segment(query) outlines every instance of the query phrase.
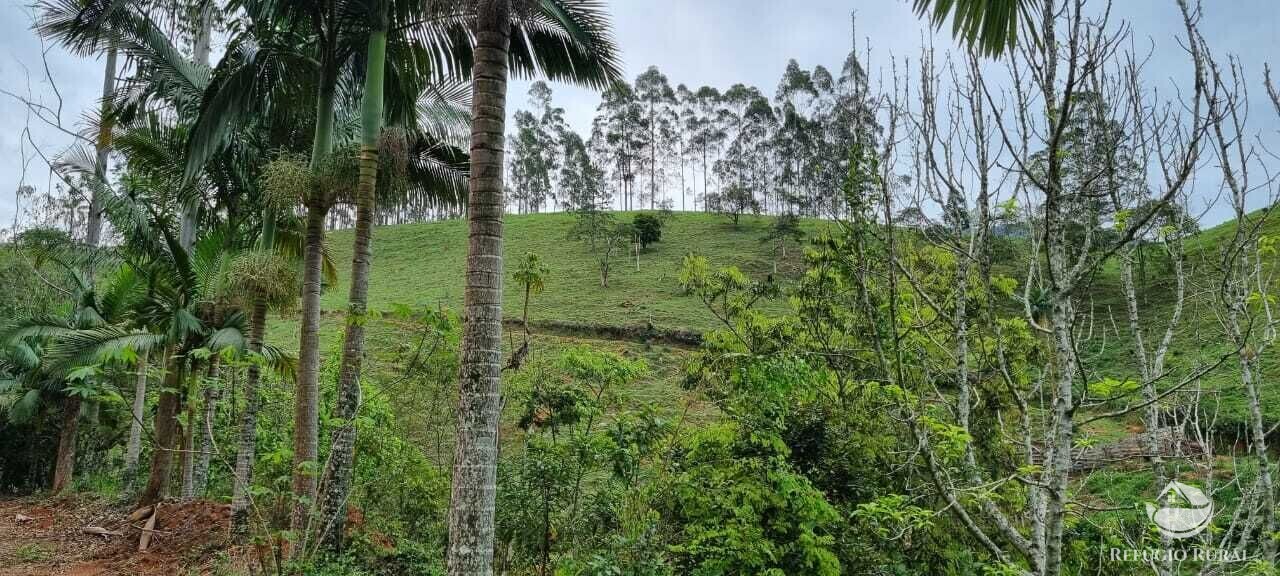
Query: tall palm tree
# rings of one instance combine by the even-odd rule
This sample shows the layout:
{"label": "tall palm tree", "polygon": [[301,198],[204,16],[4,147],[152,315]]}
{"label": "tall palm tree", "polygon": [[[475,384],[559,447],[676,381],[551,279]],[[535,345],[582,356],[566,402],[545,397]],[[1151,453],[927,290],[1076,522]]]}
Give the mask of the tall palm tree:
{"label": "tall palm tree", "polygon": [[[566,53],[550,51],[540,60],[541,68],[550,79],[569,78],[600,88],[620,77],[607,19],[600,4],[592,1],[547,0],[520,3],[514,12],[511,0],[476,0],[473,4],[472,35],[476,38],[471,70],[472,118],[468,207],[469,242],[465,282],[458,414],[449,523],[448,572],[451,576],[489,576],[492,570],[500,398],[503,260],[503,160],[507,79],[512,68],[519,70],[522,42],[512,43],[513,22],[522,24],[514,28],[519,38],[527,41],[528,22],[546,22],[564,31],[575,51]],[[583,66],[581,74],[555,66],[580,56],[575,63]]]}
{"label": "tall palm tree", "polygon": [[927,18],[933,26],[940,28],[947,20],[951,19],[953,36],[964,41],[984,55],[996,58],[1017,44],[1019,22],[1025,23],[1029,30],[1034,30],[1027,16],[1035,11],[1039,5],[1039,0],[914,0],[914,9],[919,16]]}
{"label": "tall palm tree", "polygon": [[378,140],[382,130],[387,39],[389,25],[388,0],[373,0],[370,4],[370,18],[364,87],[362,96],[358,183],[355,194],[356,214],[351,274],[346,327],[338,386],[338,399],[334,414],[342,423],[333,432],[330,456],[323,476],[325,483],[320,510],[320,541],[329,541],[335,548],[339,546],[344,529],[346,501],[349,491],[356,432],[353,421],[360,399],[359,378],[364,348],[364,328],[367,312],[368,273],[372,255],[371,248],[375,195],[379,161]]}
{"label": "tall palm tree", "polygon": [[[101,96],[102,108],[100,118],[108,117],[108,103],[114,91],[117,71],[117,46],[108,38],[95,34],[84,34],[74,38],[61,37],[48,31],[42,27],[44,23],[37,23],[37,30],[40,34],[60,42],[76,53],[87,55],[101,50],[105,53],[103,82]],[[95,188],[91,192],[87,218],[85,243],[90,250],[98,248],[103,228],[103,199]],[[100,179],[106,179],[108,158],[110,150],[110,122],[104,121],[99,124],[94,145]],[[63,426],[61,442],[65,442],[68,436],[74,445],[81,400],[74,396],[66,396],[63,407]],[[60,451],[55,470],[53,489],[56,494],[66,487],[74,471],[74,453]],[[77,12],[81,25],[86,28],[100,24],[100,14],[92,11]],[[94,272],[92,267],[84,271],[92,279]],[[74,0],[63,0],[64,4]]]}
{"label": "tall palm tree", "polygon": [[468,204],[469,241],[465,281],[458,414],[449,518],[448,571],[449,576],[490,576],[493,572],[494,515],[500,408],[500,381],[502,361],[501,324],[503,216],[504,201],[502,174],[511,7],[509,0],[479,0],[476,4],[474,32],[476,43],[472,76],[473,90],[472,126],[470,152],[471,164]]}

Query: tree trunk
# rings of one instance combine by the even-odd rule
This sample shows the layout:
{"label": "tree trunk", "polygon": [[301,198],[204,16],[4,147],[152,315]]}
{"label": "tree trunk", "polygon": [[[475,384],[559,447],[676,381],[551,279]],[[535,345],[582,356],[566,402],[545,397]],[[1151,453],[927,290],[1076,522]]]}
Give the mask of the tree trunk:
{"label": "tree trunk", "polygon": [[138,507],[151,505],[163,498],[168,487],[174,451],[178,446],[178,426],[177,415],[181,405],[181,388],[185,373],[184,359],[176,355],[169,356],[170,365],[166,373],[162,390],[160,394],[154,425],[155,446],[153,452],[148,483],[139,497]]}
{"label": "tree trunk", "polygon": [[[325,234],[324,224],[331,202],[317,189],[308,200],[304,252],[304,267],[298,365],[295,395],[292,486],[294,502],[289,525],[294,534],[307,535],[311,507],[315,504],[317,491],[318,423],[319,331],[323,254]],[[317,117],[311,162],[313,170],[325,160],[332,148],[337,66],[326,57],[317,100]]]}
{"label": "tree trunk", "polygon": [[387,33],[385,26],[370,33],[367,68],[362,106],[362,144],[359,167],[351,279],[345,337],[334,416],[340,424],[333,430],[330,454],[323,477],[326,481],[321,510],[319,536],[322,544],[336,549],[341,547],[345,529],[346,503],[349,496],[357,432],[355,421],[361,399],[360,379],[364,349],[364,326],[367,316],[367,302],[373,221],[375,214],[375,191],[378,168],[378,138],[382,128],[384,71]]}
{"label": "tree trunk", "polygon": [[307,534],[311,507],[316,503],[317,485],[316,467],[318,455],[318,397],[320,302],[325,219],[326,211],[322,205],[314,204],[308,209],[306,229],[303,294],[303,310],[300,332],[299,363],[296,382],[293,444],[294,448],[292,486],[294,502],[290,525],[296,535]]}
{"label": "tree trunk", "polygon": [[[239,440],[233,482],[231,526],[233,534],[241,541],[248,532],[249,506],[250,502],[249,489],[251,485],[256,446],[256,417],[259,405],[258,388],[261,375],[261,367],[257,360],[251,360],[244,390],[245,408],[241,418]],[[265,329],[267,306],[265,298],[259,294],[255,299],[251,312],[248,348],[250,356],[256,358],[261,352]]]}
{"label": "tree trunk", "polygon": [[[96,247],[100,244],[103,218],[103,201],[100,191],[96,187],[91,196],[86,225],[86,243],[91,249]],[[109,157],[111,128],[109,122],[103,120],[95,147],[96,156],[95,173],[100,180],[106,181]],[[114,91],[117,58],[117,49],[113,46],[108,48],[105,60],[105,68],[102,92],[104,119],[108,100]],[[91,269],[89,276],[91,283],[93,276]]]}
{"label": "tree trunk", "polygon": [[51,490],[55,494],[63,492],[69,485],[73,476],[78,432],[79,415],[82,402],[80,396],[68,395],[63,399],[62,414],[62,420],[59,438],[59,444],[55,462],[54,476]]}
{"label": "tree trunk", "polygon": [[[74,474],[75,444],[78,428],[78,420],[81,402],[79,398],[68,396],[63,403],[62,427],[55,467],[52,489],[54,493],[60,492],[68,486]],[[103,202],[99,191],[95,188],[90,199],[86,225],[85,243],[91,249],[97,248],[101,241]],[[96,157],[95,172],[99,179],[106,181],[110,136],[110,124],[104,120],[96,145]],[[106,54],[102,96],[105,103],[114,90],[117,56],[116,47],[110,46]],[[94,277],[93,263],[89,263],[86,270],[88,280],[91,285]]]}
{"label": "tree trunk", "polygon": [[503,258],[503,147],[510,24],[509,0],[482,0],[477,7],[474,54],[470,184],[469,189],[469,246],[466,276],[457,427],[449,521],[448,570],[449,576],[491,576],[493,572],[494,518],[500,399]]}
{"label": "tree trunk", "polygon": [[135,386],[134,396],[132,404],[130,432],[126,446],[124,479],[126,486],[131,486],[135,480],[138,461],[140,456],[147,383],[148,353],[144,351],[139,358]]}
{"label": "tree trunk", "polygon": [[195,455],[196,460],[192,476],[193,480],[190,497],[195,497],[203,495],[206,489],[215,440],[213,432],[218,402],[221,396],[221,390],[217,381],[221,373],[217,355],[210,359],[208,374],[209,381],[205,382],[203,389],[202,406],[202,417],[199,426],[199,433],[201,439],[199,453]]}
{"label": "tree trunk", "polygon": [[195,456],[194,452],[195,444],[196,416],[195,389],[194,385],[188,383],[184,406],[185,414],[183,419],[179,424],[179,430],[180,442],[182,450],[179,454],[181,481],[179,494],[183,499],[191,498],[194,493]]}

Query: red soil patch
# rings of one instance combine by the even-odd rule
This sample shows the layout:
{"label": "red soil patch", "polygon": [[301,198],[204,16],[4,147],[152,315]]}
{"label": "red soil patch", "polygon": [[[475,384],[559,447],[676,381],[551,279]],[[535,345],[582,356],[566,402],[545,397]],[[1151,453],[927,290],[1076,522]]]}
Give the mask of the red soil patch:
{"label": "red soil patch", "polygon": [[[42,501],[23,499],[0,500],[0,576],[105,576],[128,575],[146,576],[208,574],[239,556],[236,550],[228,548],[229,505],[202,500],[168,501],[161,504],[153,538],[147,552],[137,552],[143,521],[127,521],[130,509],[93,500],[71,497]],[[86,526],[97,526],[122,535],[106,537],[82,532]],[[19,521],[19,514],[30,519]]]}

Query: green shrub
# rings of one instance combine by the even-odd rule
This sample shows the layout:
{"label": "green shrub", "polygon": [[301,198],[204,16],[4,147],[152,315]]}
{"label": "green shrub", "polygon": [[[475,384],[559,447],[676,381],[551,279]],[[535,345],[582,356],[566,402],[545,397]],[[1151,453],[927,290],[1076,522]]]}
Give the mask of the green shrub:
{"label": "green shrub", "polygon": [[638,241],[642,248],[646,248],[650,245],[660,241],[663,227],[663,220],[658,216],[650,214],[637,214],[634,218],[633,225]]}

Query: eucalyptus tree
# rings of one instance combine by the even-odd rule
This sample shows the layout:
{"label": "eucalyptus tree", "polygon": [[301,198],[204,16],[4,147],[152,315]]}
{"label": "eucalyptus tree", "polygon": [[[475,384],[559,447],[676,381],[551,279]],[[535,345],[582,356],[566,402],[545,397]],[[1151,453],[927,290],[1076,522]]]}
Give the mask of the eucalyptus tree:
{"label": "eucalyptus tree", "polygon": [[558,194],[564,190],[559,184],[559,170],[563,161],[562,144],[570,130],[564,118],[564,109],[553,105],[551,88],[543,80],[532,83],[529,92],[529,110],[518,110],[513,116],[515,133],[508,137],[508,145],[511,151],[510,166],[511,185],[518,209],[524,212],[538,212],[546,202],[553,206],[558,202]]}
{"label": "eucalyptus tree", "polygon": [[703,86],[694,93],[694,112],[690,113],[689,127],[691,147],[695,149],[700,157],[703,189],[701,195],[704,199],[704,209],[708,211],[705,201],[710,195],[708,175],[712,162],[713,155],[718,154],[727,136],[724,126],[718,119],[717,114],[722,96],[718,90],[712,87]]}
{"label": "eucalyptus tree", "polygon": [[554,71],[542,66],[543,74],[571,79],[598,88],[620,76],[607,18],[597,3],[544,0],[535,6],[518,5],[514,12],[510,0],[476,0],[472,23],[475,45],[472,72],[472,121],[470,155],[471,164],[468,203],[469,241],[464,303],[458,418],[449,519],[448,572],[451,576],[488,576],[493,573],[494,519],[500,402],[502,307],[502,283],[503,143],[506,111],[506,88],[511,58],[522,42],[511,42],[513,22],[540,19],[565,32],[563,46],[572,48],[563,55],[582,57],[543,59],[543,63],[574,64],[568,70]]}
{"label": "eucalyptus tree", "polygon": [[815,207],[808,192],[801,192],[811,183],[812,165],[820,156],[816,142],[821,125],[811,112],[818,97],[818,92],[811,73],[801,68],[795,60],[789,60],[775,93],[774,100],[778,118],[778,129],[775,137],[778,154],[776,159],[780,166],[778,182],[780,189],[787,191],[785,202],[789,211],[791,206]]}
{"label": "eucalyptus tree", "polygon": [[538,118],[528,111],[520,110],[513,115],[514,133],[507,138],[511,156],[509,163],[512,193],[519,212],[537,212],[544,201],[551,196],[553,188],[551,177],[555,169],[550,160],[548,150],[554,148],[555,144],[542,137]]}
{"label": "eucalyptus tree", "polygon": [[677,141],[676,155],[679,166],[680,196],[681,194],[680,210],[687,211],[686,197],[688,192],[685,174],[686,161],[691,159],[694,149],[692,143],[693,129],[696,125],[696,106],[694,93],[684,84],[679,84],[675,90],[675,104],[672,114],[673,133]]}
{"label": "eucalyptus tree", "polygon": [[604,92],[593,123],[591,139],[593,149],[606,157],[605,165],[609,166],[621,210],[633,209],[634,184],[645,144],[645,132],[643,110],[637,101],[632,87],[623,80],[609,86]]}
{"label": "eucalyptus tree", "polygon": [[657,207],[660,183],[664,178],[659,169],[660,153],[665,160],[665,152],[672,132],[670,110],[675,105],[675,95],[666,76],[659,71],[656,66],[652,66],[635,78],[635,97],[642,110],[643,144],[648,152],[650,210]]}
{"label": "eucalyptus tree", "polygon": [[560,168],[559,180],[566,193],[561,200],[563,209],[573,211],[587,209],[607,210],[612,204],[613,199],[605,180],[605,171],[595,164],[587,145],[576,132],[567,132],[562,142],[562,164]]}
{"label": "eucalyptus tree", "polygon": [[718,115],[731,127],[732,137],[727,145],[725,156],[715,163],[715,172],[723,183],[719,193],[710,197],[725,211],[732,214],[736,225],[738,215],[746,211],[758,211],[759,202],[758,197],[766,194],[772,183],[770,167],[772,158],[771,142],[777,129],[777,120],[773,109],[756,88],[738,84],[726,91]]}

